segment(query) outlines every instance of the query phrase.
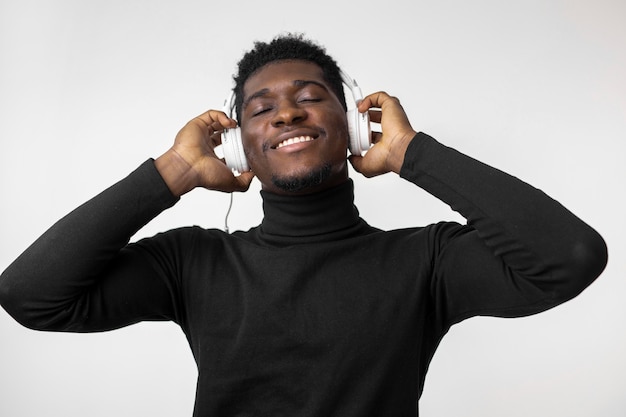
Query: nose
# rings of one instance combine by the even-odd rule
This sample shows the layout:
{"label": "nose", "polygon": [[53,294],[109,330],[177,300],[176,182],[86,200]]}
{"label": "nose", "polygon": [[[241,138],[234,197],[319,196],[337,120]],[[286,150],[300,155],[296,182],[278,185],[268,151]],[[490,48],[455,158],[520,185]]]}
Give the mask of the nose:
{"label": "nose", "polygon": [[287,125],[292,125],[300,122],[306,119],[307,115],[306,110],[298,106],[298,104],[291,100],[285,99],[280,101],[277,105],[278,107],[275,113],[271,124],[275,127],[281,127]]}

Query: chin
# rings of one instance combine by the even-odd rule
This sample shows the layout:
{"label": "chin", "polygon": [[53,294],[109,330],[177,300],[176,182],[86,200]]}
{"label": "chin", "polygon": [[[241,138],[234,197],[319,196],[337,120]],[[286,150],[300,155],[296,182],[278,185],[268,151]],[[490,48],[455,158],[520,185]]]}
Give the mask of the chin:
{"label": "chin", "polygon": [[327,180],[331,177],[332,169],[330,164],[324,164],[321,167],[297,174],[284,176],[276,175],[272,175],[272,184],[280,190],[290,193],[299,193],[308,190],[318,188]]}

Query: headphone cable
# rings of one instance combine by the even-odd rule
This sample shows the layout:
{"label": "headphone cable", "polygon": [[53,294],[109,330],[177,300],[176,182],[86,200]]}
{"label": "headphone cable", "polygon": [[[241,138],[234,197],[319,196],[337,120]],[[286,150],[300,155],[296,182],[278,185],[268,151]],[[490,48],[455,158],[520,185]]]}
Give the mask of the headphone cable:
{"label": "headphone cable", "polygon": [[225,220],[224,230],[226,233],[230,233],[229,230],[228,223],[228,219],[233,203],[233,194],[231,191],[230,195],[228,208],[225,216]]}

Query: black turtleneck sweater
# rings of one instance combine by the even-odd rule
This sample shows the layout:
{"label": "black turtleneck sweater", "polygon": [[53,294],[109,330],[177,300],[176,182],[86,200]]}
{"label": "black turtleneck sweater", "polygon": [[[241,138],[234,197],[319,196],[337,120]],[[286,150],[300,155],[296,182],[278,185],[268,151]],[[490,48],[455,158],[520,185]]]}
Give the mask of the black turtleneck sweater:
{"label": "black turtleneck sweater", "polygon": [[467,226],[449,222],[384,232],[363,222],[353,204],[352,181],[315,195],[287,197],[262,192],[265,217],[259,226],[246,232],[227,233],[193,227],[174,230],[127,245],[134,232],[176,202],[150,161],[55,224],[5,271],[0,279],[0,302],[23,325],[39,329],[84,332],[109,330],[144,320],[172,320],[180,325],[189,342],[199,369],[194,416],[415,416],[427,368],[438,343],[451,325],[473,315],[518,316],[537,313],[574,297],[597,277],[606,263],[606,248],[600,236],[559,204],[537,189],[442,145],[426,135],[418,133],[408,149],[401,175],[444,201],[467,218]]}

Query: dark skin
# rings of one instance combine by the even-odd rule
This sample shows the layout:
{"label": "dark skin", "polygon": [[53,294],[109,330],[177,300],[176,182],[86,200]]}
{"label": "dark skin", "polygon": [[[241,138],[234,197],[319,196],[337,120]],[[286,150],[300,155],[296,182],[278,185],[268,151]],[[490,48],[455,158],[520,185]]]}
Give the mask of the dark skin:
{"label": "dark skin", "polygon": [[346,156],[348,129],[345,113],[339,100],[323,79],[322,70],[317,65],[304,61],[280,61],[264,66],[246,81],[243,90],[243,102],[241,120],[243,145],[251,168],[262,184],[264,190],[275,193],[287,193],[273,183],[272,178],[283,179],[297,178],[329,167],[327,175],[322,183],[302,191],[311,192],[337,185],[347,180],[348,176]]}
{"label": "dark skin", "polygon": [[[258,177],[264,190],[275,193],[289,193],[274,185],[272,177],[296,177],[306,175],[326,164],[330,167],[329,175],[318,185],[297,191],[301,194],[324,190],[346,181],[348,177],[346,152],[348,140],[345,112],[339,101],[323,79],[321,67],[308,61],[290,60],[266,64],[244,83],[244,104],[241,117],[242,140],[251,171],[235,176],[222,160],[218,159],[213,150],[220,142],[220,134],[224,129],[237,127],[237,123],[222,111],[210,110],[189,121],[177,134],[173,146],[155,161],[155,166],[174,195],[181,196],[197,187],[226,192],[247,191],[254,176]],[[362,157],[353,155],[348,158],[355,170],[368,178],[390,172],[399,173],[407,147],[415,134],[398,99],[382,91],[367,96],[357,105],[360,112],[369,111],[371,121],[381,123],[381,132],[373,133],[373,147]]]}

